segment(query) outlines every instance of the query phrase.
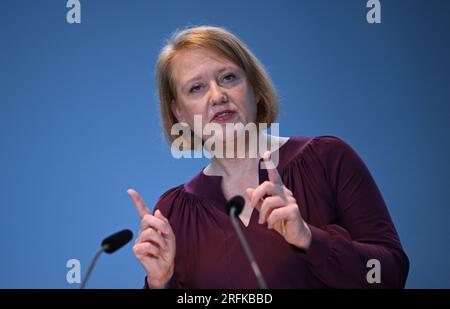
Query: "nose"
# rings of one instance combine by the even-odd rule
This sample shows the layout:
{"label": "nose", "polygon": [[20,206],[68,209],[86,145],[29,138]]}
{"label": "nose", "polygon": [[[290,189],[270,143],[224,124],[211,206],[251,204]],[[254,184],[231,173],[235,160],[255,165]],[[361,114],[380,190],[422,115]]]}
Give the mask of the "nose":
{"label": "nose", "polygon": [[210,87],[210,100],[211,104],[215,105],[224,103],[227,101],[227,97],[225,93],[222,88],[218,85],[216,81],[212,81]]}

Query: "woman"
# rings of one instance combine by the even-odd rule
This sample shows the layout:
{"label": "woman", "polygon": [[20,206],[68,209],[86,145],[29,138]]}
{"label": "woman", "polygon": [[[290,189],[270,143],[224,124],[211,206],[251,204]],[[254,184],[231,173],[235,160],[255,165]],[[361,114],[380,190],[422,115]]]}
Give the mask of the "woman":
{"label": "woman", "polygon": [[[226,201],[237,194],[245,197],[245,206],[240,216],[242,228],[269,288],[341,288],[374,287],[401,288],[405,285],[409,264],[379,190],[364,163],[351,147],[338,138],[330,136],[285,138],[265,135],[259,131],[255,138],[277,143],[277,147],[255,157],[235,158],[215,156],[208,165],[189,181],[164,193],[158,201],[153,216],[137,192],[132,189],[128,191],[136,206],[141,219],[141,228],[133,250],[147,273],[145,286],[151,288],[258,288],[258,283],[232,226],[225,207]],[[210,136],[204,128],[211,123],[228,131],[227,124],[274,123],[278,112],[277,99],[271,82],[263,67],[244,44],[234,35],[222,28],[214,27],[195,27],[176,33],[161,52],[157,65],[157,75],[162,123],[169,141],[174,141],[176,136],[171,135],[172,126],[181,123],[205,143]],[[379,261],[379,272],[370,281],[368,263]],[[227,145],[238,135],[226,135],[214,141]],[[194,130],[195,115],[203,120],[201,130]],[[266,169],[261,168],[261,163],[271,164],[276,153],[278,164]]]}

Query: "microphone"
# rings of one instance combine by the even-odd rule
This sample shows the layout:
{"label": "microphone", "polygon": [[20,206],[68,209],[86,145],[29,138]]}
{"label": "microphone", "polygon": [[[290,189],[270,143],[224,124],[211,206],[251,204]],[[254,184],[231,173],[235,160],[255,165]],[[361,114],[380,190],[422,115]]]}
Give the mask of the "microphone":
{"label": "microphone", "polygon": [[131,240],[133,235],[131,231],[127,229],[124,229],[104,239],[101,244],[102,248],[104,247],[104,251],[109,254],[110,254],[116,251],[126,244]]}
{"label": "microphone", "polygon": [[252,268],[255,275],[258,281],[259,287],[262,289],[267,289],[267,286],[257,263],[248,244],[238,223],[236,218],[242,211],[245,204],[245,199],[241,196],[237,195],[232,198],[227,202],[226,207],[230,216],[232,224],[235,230],[247,256]]}
{"label": "microphone", "polygon": [[125,245],[131,240],[133,235],[131,231],[127,229],[125,229],[111,235],[103,240],[101,244],[101,248],[97,251],[88,268],[88,270],[80,286],[80,289],[84,289],[97,260],[102,252],[105,252],[109,254],[113,253]]}

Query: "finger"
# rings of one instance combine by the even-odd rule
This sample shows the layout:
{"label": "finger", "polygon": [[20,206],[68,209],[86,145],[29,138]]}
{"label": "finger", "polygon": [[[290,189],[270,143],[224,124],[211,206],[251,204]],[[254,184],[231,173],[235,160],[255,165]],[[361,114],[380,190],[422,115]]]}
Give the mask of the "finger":
{"label": "finger", "polygon": [[149,256],[151,256],[157,259],[160,255],[160,248],[155,245],[151,243],[147,242],[142,242],[144,243],[139,243],[134,245],[133,250],[133,252],[137,258]]}
{"label": "finger", "polygon": [[252,197],[254,190],[254,188],[247,188],[245,191],[246,198],[250,201]]}
{"label": "finger", "polygon": [[133,201],[139,214],[140,218],[143,218],[145,214],[150,214],[150,210],[149,209],[142,198],[139,194],[138,192],[133,189],[128,189],[127,192]]}
{"label": "finger", "polygon": [[291,196],[292,198],[293,194],[291,190],[290,190],[285,186],[283,187],[288,196]]}
{"label": "finger", "polygon": [[283,193],[282,188],[279,186],[269,181],[265,181],[260,185],[256,188],[254,189],[250,203],[250,207],[255,207],[260,200],[267,195],[282,195]]}
{"label": "finger", "polygon": [[251,205],[252,195],[253,197],[254,188],[249,188],[245,189],[244,196],[245,194],[245,200],[247,205]]}
{"label": "finger", "polygon": [[288,219],[291,215],[292,210],[290,208],[286,207],[281,207],[273,210],[270,214],[267,219],[268,228],[271,229],[279,222],[283,220]]}
{"label": "finger", "polygon": [[152,228],[148,228],[143,231],[140,234],[138,238],[138,242],[152,242],[156,244],[161,248],[165,250],[169,249],[168,248],[167,244],[163,237],[155,230]]}
{"label": "finger", "polygon": [[155,217],[156,217],[162,220],[166,223],[167,232],[165,236],[170,239],[175,239],[175,236],[169,221],[162,213],[158,208],[155,212]]}
{"label": "finger", "polygon": [[281,177],[276,167],[271,158],[271,153],[268,151],[266,151],[263,156],[264,163],[266,167],[268,175],[269,181],[273,182],[275,184],[282,186],[283,184]]}
{"label": "finger", "polygon": [[274,209],[285,206],[287,204],[287,200],[279,196],[272,196],[264,199],[260,210],[260,214],[258,223],[263,225],[266,221],[266,219],[271,213]]}
{"label": "finger", "polygon": [[148,228],[150,227],[166,235],[170,234],[172,232],[169,224],[157,217],[150,214],[145,214],[141,221],[141,231],[143,231]]}
{"label": "finger", "polygon": [[168,219],[165,217],[159,209],[155,209],[154,216],[162,220],[167,223],[169,223]]}

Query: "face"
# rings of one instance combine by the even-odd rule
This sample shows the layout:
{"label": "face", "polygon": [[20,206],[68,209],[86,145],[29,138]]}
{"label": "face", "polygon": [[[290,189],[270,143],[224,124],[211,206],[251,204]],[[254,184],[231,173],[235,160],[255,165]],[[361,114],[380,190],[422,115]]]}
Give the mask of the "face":
{"label": "face", "polygon": [[179,122],[185,122],[194,129],[194,115],[200,115],[202,120],[202,131],[206,124],[213,122],[225,127],[226,123],[239,123],[245,124],[256,121],[257,107],[257,100],[244,72],[241,68],[232,62],[206,49],[187,49],[178,53],[173,60],[172,72],[175,83],[177,99],[172,101],[171,108]]}

